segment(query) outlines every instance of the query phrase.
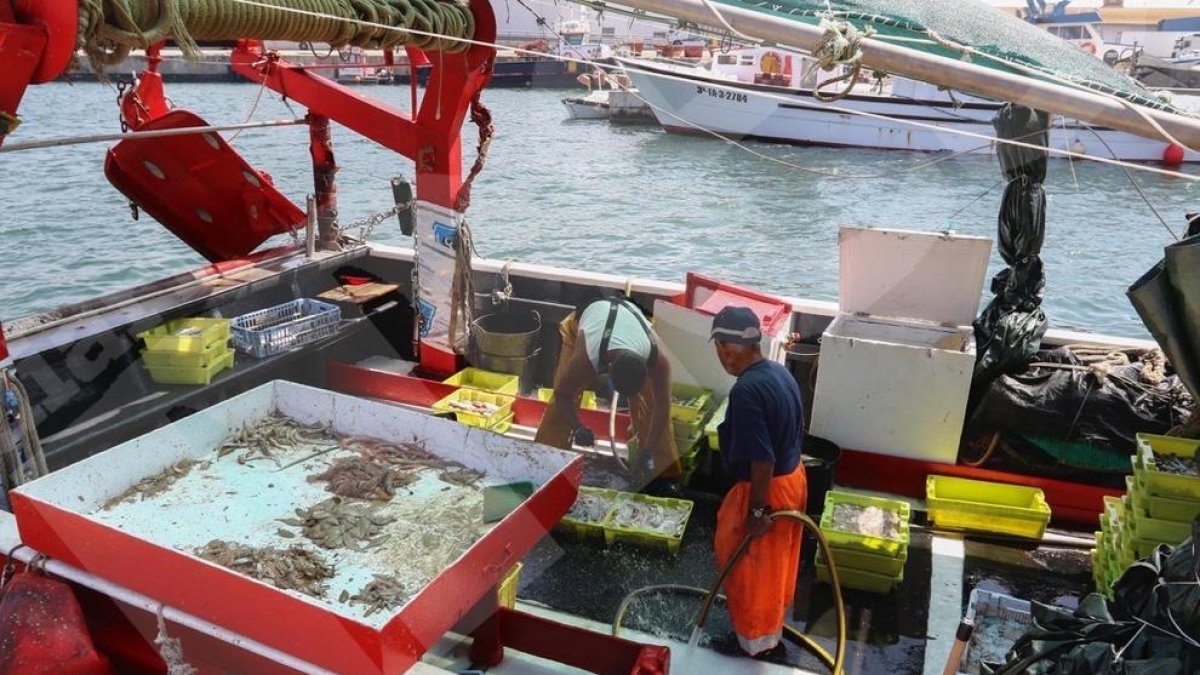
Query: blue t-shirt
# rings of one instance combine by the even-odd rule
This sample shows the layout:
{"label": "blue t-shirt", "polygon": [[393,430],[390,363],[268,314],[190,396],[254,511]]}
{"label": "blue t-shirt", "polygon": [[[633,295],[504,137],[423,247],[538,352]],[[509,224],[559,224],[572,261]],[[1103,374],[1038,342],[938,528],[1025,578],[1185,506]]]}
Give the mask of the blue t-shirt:
{"label": "blue t-shirt", "polygon": [[750,461],[769,461],[775,464],[774,476],[788,475],[799,465],[803,439],[804,416],[799,386],[791,374],[782,364],[765,359],[747,368],[738,378],[731,390],[725,421],[718,426],[719,443],[726,471],[736,481],[750,480]]}

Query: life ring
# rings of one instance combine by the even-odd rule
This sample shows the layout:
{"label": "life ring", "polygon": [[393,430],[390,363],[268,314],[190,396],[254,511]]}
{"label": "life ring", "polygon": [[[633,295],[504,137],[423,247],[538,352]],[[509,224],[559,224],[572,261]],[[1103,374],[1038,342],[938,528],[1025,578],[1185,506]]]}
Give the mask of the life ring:
{"label": "life ring", "polygon": [[1086,42],[1081,45],[1081,49],[1093,55],[1097,54],[1097,49],[1094,43],[1090,42]]}

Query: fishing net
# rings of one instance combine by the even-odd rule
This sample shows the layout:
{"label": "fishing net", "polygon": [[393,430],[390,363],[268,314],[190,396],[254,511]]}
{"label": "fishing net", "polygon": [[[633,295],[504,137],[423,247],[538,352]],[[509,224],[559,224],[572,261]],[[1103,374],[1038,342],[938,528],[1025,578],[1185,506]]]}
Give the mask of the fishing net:
{"label": "fishing net", "polygon": [[1010,649],[1003,664],[981,664],[983,675],[1094,675],[1102,672],[1117,675],[1182,675],[1200,672],[1200,563],[1193,544],[1200,524],[1198,520],[1193,523],[1193,538],[1176,548],[1161,544],[1152,554],[1129,567],[1113,585],[1111,600],[1097,594],[1088,595],[1074,612],[1032,602],[1032,626]]}
{"label": "fishing net", "polygon": [[970,48],[969,59],[976,65],[1047,80],[1065,80],[1089,89],[1118,96],[1128,101],[1157,109],[1178,112],[1166,99],[1148,90],[1132,79],[1119,73],[1099,59],[1031,24],[978,0],[714,0],[721,4],[778,16],[818,26],[824,16],[847,21],[860,30],[869,27],[877,31],[873,38],[949,58],[962,59]]}

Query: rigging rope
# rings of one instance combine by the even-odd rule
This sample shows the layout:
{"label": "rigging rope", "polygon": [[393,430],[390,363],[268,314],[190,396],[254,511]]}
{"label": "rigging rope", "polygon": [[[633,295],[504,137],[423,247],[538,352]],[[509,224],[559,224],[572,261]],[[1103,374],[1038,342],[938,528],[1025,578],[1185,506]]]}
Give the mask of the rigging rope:
{"label": "rigging rope", "polygon": [[[474,16],[463,0],[266,0],[249,4],[234,0],[79,0],[80,11],[78,47],[84,50],[96,70],[122,62],[133,48],[146,48],[171,36],[189,59],[200,56],[196,40],[260,39],[299,42],[325,42],[336,48],[346,45],[385,49],[408,45],[426,51],[463,52],[470,44],[461,40],[474,34]],[[409,33],[407,27],[420,31]]]}

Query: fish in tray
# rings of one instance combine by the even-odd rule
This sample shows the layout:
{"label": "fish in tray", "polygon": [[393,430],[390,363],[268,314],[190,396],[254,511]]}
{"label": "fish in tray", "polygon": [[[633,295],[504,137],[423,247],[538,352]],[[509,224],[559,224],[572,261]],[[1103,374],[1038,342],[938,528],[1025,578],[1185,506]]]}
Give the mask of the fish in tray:
{"label": "fish in tray", "polygon": [[[383,527],[396,519],[383,515],[372,513],[366,505],[347,502],[337,497],[332,497],[307,509],[295,509],[298,518],[286,518],[279,521],[288,525],[301,528],[301,533],[318,546],[328,549],[348,548],[356,550],[379,545],[387,536],[381,534]],[[295,536],[290,531],[281,528],[277,533],[287,538]]]}
{"label": "fish in tray", "polygon": [[373,580],[352,596],[348,591],[343,591],[339,598],[340,602],[353,605],[360,604],[365,606],[366,610],[364,616],[369,616],[378,611],[384,611],[394,609],[404,604],[410,595],[406,590],[403,584],[393,576],[387,575],[375,574]]}
{"label": "fish in tray", "polygon": [[683,508],[673,508],[663,504],[644,502],[630,499],[618,503],[610,525],[614,527],[654,532],[672,537],[682,537],[685,521],[689,512]]}
{"label": "fish in tray", "polygon": [[335,569],[318,553],[297,545],[284,549],[272,547],[256,547],[218,540],[214,540],[194,552],[199,557],[247,576],[263,581],[281,589],[297,591],[316,598],[324,598],[327,589],[326,582],[335,576]]}
{"label": "fish in tray", "polygon": [[573,505],[565,517],[577,521],[586,523],[597,524],[604,520],[612,505],[612,500],[604,495],[581,492]]}
{"label": "fish in tray", "polygon": [[499,411],[501,406],[489,403],[478,401],[460,400],[450,401],[449,406],[452,408],[473,414],[489,417]]}
{"label": "fish in tray", "polygon": [[894,511],[883,509],[877,506],[863,506],[855,504],[834,503],[833,522],[834,529],[844,532],[848,532],[889,539],[899,539],[901,526],[900,515]]}
{"label": "fish in tray", "polygon": [[247,426],[224,442],[218,450],[217,456],[222,457],[239,450],[243,451],[236,460],[241,464],[262,459],[268,459],[280,465],[277,453],[283,453],[305,447],[319,446],[332,449],[338,445],[337,440],[328,425],[318,425],[304,426],[278,413],[272,413],[253,426]]}
{"label": "fish in tray", "polygon": [[1190,460],[1173,454],[1153,452],[1155,468],[1161,472],[1170,474],[1181,475],[1200,475],[1200,448]]}

